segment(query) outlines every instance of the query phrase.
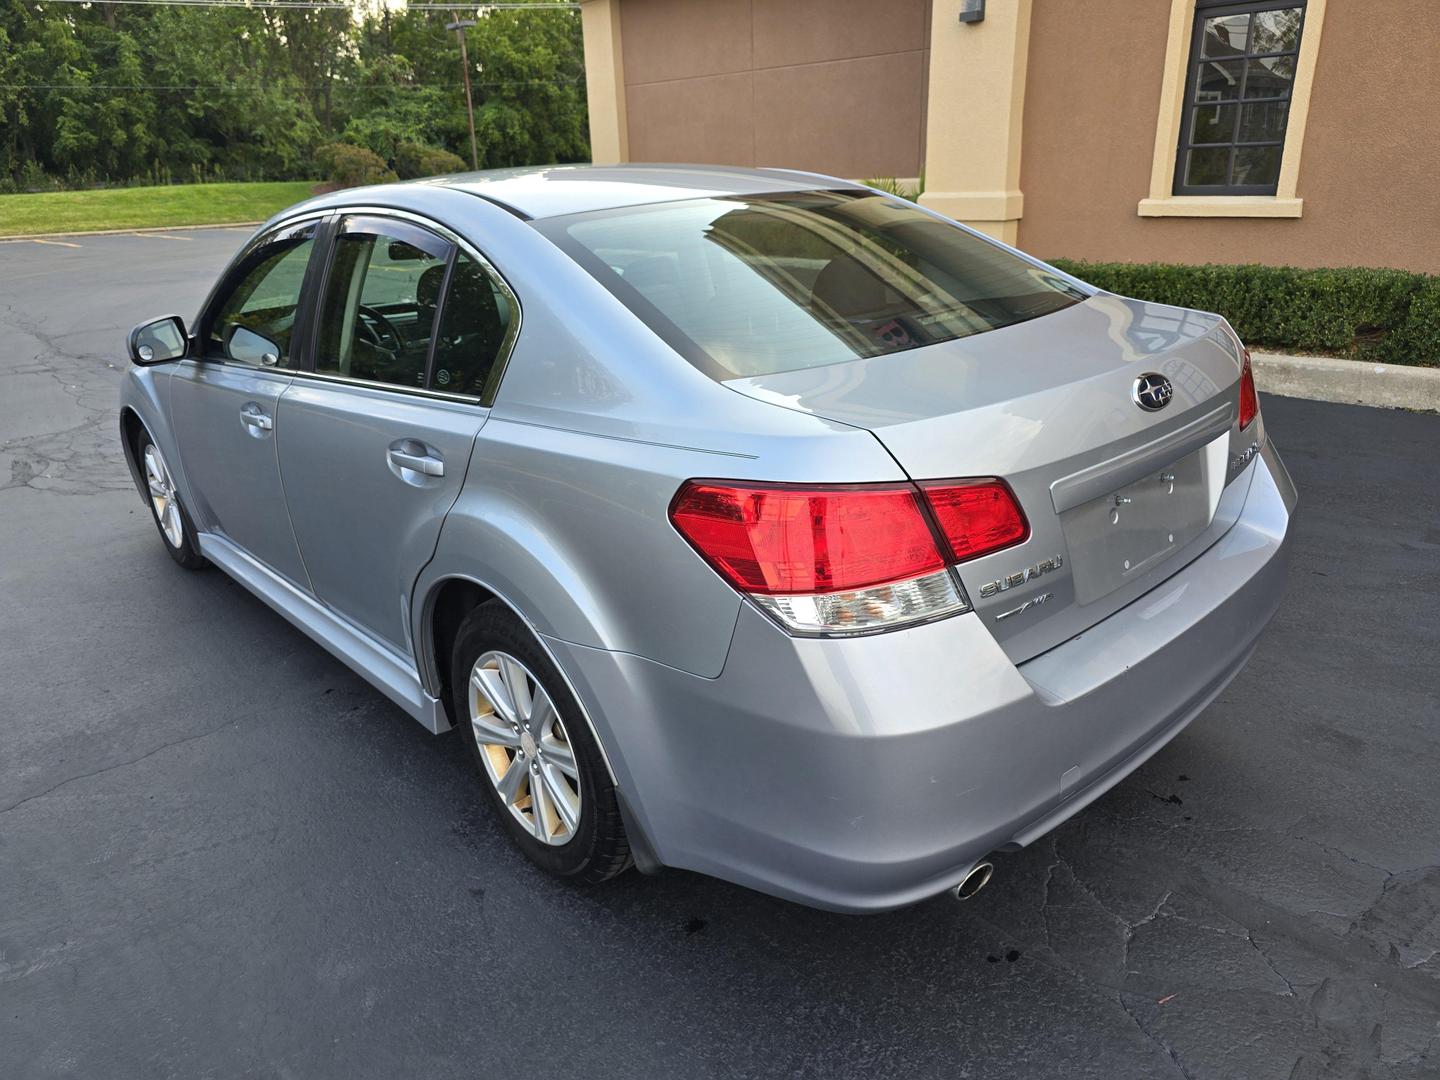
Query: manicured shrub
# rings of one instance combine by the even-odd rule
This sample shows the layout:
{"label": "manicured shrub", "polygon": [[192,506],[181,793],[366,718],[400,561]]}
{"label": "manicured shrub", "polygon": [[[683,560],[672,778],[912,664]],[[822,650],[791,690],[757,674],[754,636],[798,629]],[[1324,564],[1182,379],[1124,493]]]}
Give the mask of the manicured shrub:
{"label": "manicured shrub", "polygon": [[1405,271],[1356,267],[1309,269],[1255,265],[1203,265],[1092,263],[1059,259],[1053,264],[1100,288],[1127,296],[1224,314],[1247,345],[1265,349],[1337,355],[1368,361],[1440,367],[1440,277]]}
{"label": "manicured shrub", "polygon": [[346,143],[334,143],[319,147],[316,153],[316,160],[332,183],[338,187],[349,187],[390,182],[396,180],[396,175],[377,154],[366,148]]}
{"label": "manicured shrub", "polygon": [[[1394,331],[1386,342],[1385,357],[1391,363],[1409,363],[1440,367],[1440,322],[1440,277],[1428,276],[1420,287],[1412,294],[1406,320]],[[1405,356],[1416,357],[1410,360],[1400,359]]]}
{"label": "manicured shrub", "polygon": [[401,179],[410,179],[433,176],[464,171],[468,166],[463,159],[445,149],[409,142],[398,145],[395,154],[395,169]]}

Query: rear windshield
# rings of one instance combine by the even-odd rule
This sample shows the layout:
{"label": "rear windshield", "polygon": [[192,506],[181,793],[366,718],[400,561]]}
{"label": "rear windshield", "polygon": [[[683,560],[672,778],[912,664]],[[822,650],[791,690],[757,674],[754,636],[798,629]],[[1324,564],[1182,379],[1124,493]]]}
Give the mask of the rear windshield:
{"label": "rear windshield", "polygon": [[536,222],[538,229],[574,258],[673,347],[717,379],[748,377],[888,354],[987,331],[1050,313],[1085,299],[1088,294],[1046,270],[899,200],[869,193],[814,191],[747,197],[712,197],[572,215]]}

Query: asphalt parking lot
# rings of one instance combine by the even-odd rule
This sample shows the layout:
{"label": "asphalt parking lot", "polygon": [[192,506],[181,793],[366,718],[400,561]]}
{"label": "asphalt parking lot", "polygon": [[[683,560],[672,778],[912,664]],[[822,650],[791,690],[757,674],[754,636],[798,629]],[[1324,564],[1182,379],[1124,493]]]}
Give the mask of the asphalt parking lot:
{"label": "asphalt parking lot", "polygon": [[995,883],[966,905],[942,899],[886,916],[825,915],[691,874],[629,875],[588,893],[541,877],[491,825],[458,737],[433,737],[220,572],[185,573],[166,556],[120,456],[114,410],[125,331],[143,316],[193,311],[245,231],[222,230],[0,245],[0,1077],[772,1077],[1435,1077],[1440,1064],[1440,417],[1272,398],[1262,405],[1302,497],[1291,592],[1250,665],[1198,721],[1125,783],[1030,850],[999,857]]}

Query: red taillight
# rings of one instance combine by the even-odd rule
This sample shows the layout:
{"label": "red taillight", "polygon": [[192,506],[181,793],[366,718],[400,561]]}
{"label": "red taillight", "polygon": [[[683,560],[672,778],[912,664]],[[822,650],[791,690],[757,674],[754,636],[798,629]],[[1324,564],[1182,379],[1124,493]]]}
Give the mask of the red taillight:
{"label": "red taillight", "polygon": [[977,557],[1026,540],[1029,532],[1028,524],[1008,485],[997,479],[925,482],[920,485],[950,549],[950,559],[959,562]]}
{"label": "red taillight", "polygon": [[1245,348],[1240,385],[1239,412],[1239,426],[1242,430],[1249,426],[1258,414],[1259,410],[1258,399],[1253,377],[1250,352]]}
{"label": "red taillight", "polygon": [[913,578],[942,569],[944,561],[911,485],[826,486],[744,485],[689,480],[671,505],[670,516],[680,533],[737,589],[756,595],[798,595],[846,591]]}

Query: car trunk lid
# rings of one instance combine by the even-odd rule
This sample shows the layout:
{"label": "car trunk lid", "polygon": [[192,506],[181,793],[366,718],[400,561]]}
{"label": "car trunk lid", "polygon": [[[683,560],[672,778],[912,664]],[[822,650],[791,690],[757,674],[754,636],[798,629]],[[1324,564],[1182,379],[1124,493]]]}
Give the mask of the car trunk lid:
{"label": "car trunk lid", "polygon": [[[1100,293],[1059,312],[974,336],[888,355],[726,382],[742,394],[871,430],[913,480],[997,476],[1010,483],[1031,525],[1030,538],[1018,545],[961,564],[958,570],[976,610],[1017,664],[1067,640],[1139,596],[1192,560],[1232,524],[1245,497],[1233,462],[1245,437],[1236,429],[1241,353],[1236,338],[1219,316]],[[1174,394],[1165,406],[1150,412],[1134,400],[1137,378],[1152,373],[1168,378]]]}

